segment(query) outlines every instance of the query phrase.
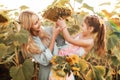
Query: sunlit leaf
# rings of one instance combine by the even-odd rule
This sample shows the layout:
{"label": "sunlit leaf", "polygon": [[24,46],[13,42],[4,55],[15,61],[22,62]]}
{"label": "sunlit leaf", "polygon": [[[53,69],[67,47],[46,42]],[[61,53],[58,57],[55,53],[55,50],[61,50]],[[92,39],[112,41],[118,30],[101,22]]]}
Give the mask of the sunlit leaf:
{"label": "sunlit leaf", "polygon": [[19,67],[15,66],[11,67],[10,72],[10,76],[11,76],[13,80],[25,80],[25,77],[22,70],[22,65],[18,66]]}
{"label": "sunlit leaf", "polygon": [[106,80],[112,80],[112,69],[113,68],[109,67],[107,68],[106,69],[106,76],[105,74]]}
{"label": "sunlit leaf", "polygon": [[9,55],[6,59],[1,62],[0,63],[1,64],[5,64],[13,61],[11,60],[14,58],[15,54],[11,54],[13,55]]}
{"label": "sunlit leaf", "polygon": [[106,2],[99,5],[100,6],[107,5],[111,5],[111,2]]}
{"label": "sunlit leaf", "polygon": [[114,27],[116,28],[116,30],[120,31],[120,21],[119,17],[115,18],[113,18],[110,20],[110,24],[111,23],[115,25]]}
{"label": "sunlit leaf", "polygon": [[80,59],[79,63],[80,65],[80,71],[83,72],[88,68],[87,60],[86,62],[84,59]]}
{"label": "sunlit leaf", "polygon": [[76,2],[81,3],[84,1],[82,0],[75,0]]}
{"label": "sunlit leaf", "polygon": [[110,50],[114,48],[118,43],[119,42],[119,38],[115,35],[110,35],[112,36],[109,36],[107,43],[107,49]]}
{"label": "sunlit leaf", "polygon": [[89,70],[86,75],[87,79],[88,80],[94,80],[92,72],[92,70]]}
{"label": "sunlit leaf", "polygon": [[112,64],[116,66],[120,65],[120,61],[116,56],[112,56],[111,58],[112,62]]}
{"label": "sunlit leaf", "polygon": [[34,68],[33,62],[31,62],[31,60],[26,59],[24,63],[22,64],[24,65],[15,66],[11,67],[10,71],[10,75],[13,79],[14,80],[31,80],[33,74]]}
{"label": "sunlit leaf", "polygon": [[114,54],[117,58],[120,62],[120,51],[118,50],[116,50]]}
{"label": "sunlit leaf", "polygon": [[120,6],[117,6],[116,4],[115,9],[119,9],[120,7]]}
{"label": "sunlit leaf", "polygon": [[76,20],[76,23],[77,21],[80,26],[82,22],[84,16],[90,14],[88,12],[82,11],[78,13],[74,15],[73,14],[73,18]]}
{"label": "sunlit leaf", "polygon": [[58,3],[62,5],[66,5],[65,4],[70,2],[70,0],[60,0]]}
{"label": "sunlit leaf", "polygon": [[93,66],[93,68],[92,69],[88,71],[87,75],[86,75],[88,80],[104,80],[103,75],[104,77],[105,71],[105,67],[103,66]]}
{"label": "sunlit leaf", "polygon": [[19,7],[21,8],[19,9],[24,10],[30,8],[24,5],[23,5]]}
{"label": "sunlit leaf", "polygon": [[0,46],[0,59],[3,55],[7,54],[8,46],[6,46],[6,45],[1,43]]}
{"label": "sunlit leaf", "polygon": [[18,33],[13,34],[7,38],[11,41],[18,41],[20,44],[25,43],[28,41],[28,36],[29,34],[26,30],[22,29],[20,29],[22,30]]}
{"label": "sunlit leaf", "polygon": [[112,14],[110,13],[106,10],[105,10],[100,11],[104,14],[104,16],[108,18],[108,19],[111,18]]}
{"label": "sunlit leaf", "polygon": [[10,26],[14,29],[13,30],[17,32],[17,33],[20,32],[21,28],[20,24],[16,21],[12,22],[11,22]]}
{"label": "sunlit leaf", "polygon": [[109,21],[111,26],[110,26],[113,30],[118,31],[120,30],[120,27],[111,20]]}
{"label": "sunlit leaf", "polygon": [[118,5],[120,4],[120,1],[119,1],[115,4]]}
{"label": "sunlit leaf", "polygon": [[3,10],[2,13],[4,16],[10,12],[7,10]]}
{"label": "sunlit leaf", "polygon": [[106,79],[107,80],[112,80],[112,74],[111,76],[107,76]]}
{"label": "sunlit leaf", "polygon": [[23,62],[23,67],[22,68],[26,79],[24,80],[30,80],[32,77],[34,69],[34,65],[32,61],[30,59],[26,59],[24,63]]}
{"label": "sunlit leaf", "polygon": [[5,5],[0,4],[0,7],[3,7]]}
{"label": "sunlit leaf", "polygon": [[85,3],[84,3],[82,7],[92,11],[94,12],[94,8]]}
{"label": "sunlit leaf", "polygon": [[16,52],[14,50],[16,46],[15,47],[12,43],[8,49],[7,53],[10,54]]}
{"label": "sunlit leaf", "polygon": [[54,0],[51,5],[53,5],[58,2],[58,0]]}
{"label": "sunlit leaf", "polygon": [[115,31],[111,34],[117,35],[117,36],[120,40],[120,32],[119,31]]}
{"label": "sunlit leaf", "polygon": [[14,12],[15,17],[16,16],[19,16],[19,13],[18,12]]}
{"label": "sunlit leaf", "polygon": [[104,80],[103,75],[104,77],[105,71],[105,67],[103,66],[97,66],[93,67],[95,75],[94,78],[95,76],[94,80]]}
{"label": "sunlit leaf", "polygon": [[0,10],[0,14],[3,14],[5,17],[7,15],[8,17],[8,14],[12,11],[18,10],[16,9],[6,9],[1,11]]}
{"label": "sunlit leaf", "polygon": [[99,74],[99,76],[104,76],[105,72],[105,66],[95,66],[94,68],[97,74]]}
{"label": "sunlit leaf", "polygon": [[119,76],[120,74],[120,69],[118,72]]}

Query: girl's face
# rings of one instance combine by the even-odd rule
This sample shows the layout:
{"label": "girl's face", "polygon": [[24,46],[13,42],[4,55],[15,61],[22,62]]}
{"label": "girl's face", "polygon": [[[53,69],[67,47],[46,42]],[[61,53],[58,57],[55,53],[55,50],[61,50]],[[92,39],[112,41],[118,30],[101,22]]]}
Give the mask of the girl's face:
{"label": "girl's face", "polygon": [[39,17],[37,15],[33,15],[32,18],[32,22],[33,22],[32,26],[32,30],[37,32],[41,31],[41,23]]}
{"label": "girl's face", "polygon": [[81,28],[83,35],[87,35],[89,33],[87,25],[86,26],[85,22],[83,22]]}

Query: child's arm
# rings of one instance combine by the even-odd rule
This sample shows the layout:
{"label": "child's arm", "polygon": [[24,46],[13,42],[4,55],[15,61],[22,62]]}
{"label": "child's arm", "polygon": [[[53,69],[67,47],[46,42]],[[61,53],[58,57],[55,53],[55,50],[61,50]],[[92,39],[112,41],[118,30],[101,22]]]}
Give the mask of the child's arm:
{"label": "child's arm", "polygon": [[74,45],[79,46],[86,47],[90,46],[92,41],[89,39],[79,39],[77,40],[73,38],[72,37],[69,33],[66,26],[67,26],[64,20],[62,19],[61,19],[57,21],[57,24],[64,30],[62,30],[64,38],[65,38],[65,40]]}
{"label": "child's arm", "polygon": [[81,32],[80,32],[78,33],[77,33],[73,35],[72,34],[72,38],[75,38],[79,36],[80,38]]}

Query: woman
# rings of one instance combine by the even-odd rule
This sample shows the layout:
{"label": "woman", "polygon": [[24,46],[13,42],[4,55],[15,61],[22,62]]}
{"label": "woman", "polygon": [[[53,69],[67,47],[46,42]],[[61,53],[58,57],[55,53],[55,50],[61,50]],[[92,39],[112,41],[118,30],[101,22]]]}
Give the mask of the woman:
{"label": "woman", "polygon": [[26,56],[32,56],[35,60],[37,62],[40,64],[39,79],[40,80],[48,80],[48,78],[50,70],[51,64],[50,66],[50,61],[53,56],[53,55],[57,55],[58,51],[58,49],[55,43],[55,40],[58,34],[59,34],[59,30],[60,30],[58,26],[57,29],[54,25],[52,33],[55,33],[51,35],[53,36],[51,36],[50,31],[50,29],[46,29],[46,31],[42,29],[44,28],[41,27],[41,22],[39,18],[36,14],[31,11],[24,11],[20,14],[19,18],[19,22],[20,22],[22,27],[28,31],[29,31],[30,34],[29,35],[28,42],[22,45],[22,49]]}

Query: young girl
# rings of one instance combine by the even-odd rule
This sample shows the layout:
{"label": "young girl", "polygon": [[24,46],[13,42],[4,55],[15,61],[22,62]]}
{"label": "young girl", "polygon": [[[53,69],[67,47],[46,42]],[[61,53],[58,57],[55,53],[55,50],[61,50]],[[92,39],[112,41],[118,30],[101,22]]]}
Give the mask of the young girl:
{"label": "young girl", "polygon": [[[57,55],[58,53],[58,48],[56,47],[55,40],[57,36],[59,33],[59,28],[54,27],[53,32],[53,33],[54,34],[50,34],[49,29],[45,29],[45,31],[41,26],[41,22],[38,16],[34,13],[30,11],[24,11],[20,14],[19,19],[21,26],[22,27],[27,30],[28,30],[29,34],[30,33],[29,35],[28,42],[22,45],[22,48],[23,52],[27,55],[25,56],[32,56],[35,60],[37,62],[40,64],[39,76],[39,80],[48,80],[48,78],[50,70],[51,64],[50,66],[50,61],[53,56],[53,55]],[[52,35],[52,37],[50,36]]]}
{"label": "young girl", "polygon": [[71,44],[64,47],[64,48],[59,51],[59,55],[63,56],[65,55],[78,54],[80,56],[84,56],[93,48],[94,48],[96,53],[97,53],[97,55],[101,56],[105,56],[106,47],[105,38],[105,27],[103,23],[102,18],[101,20],[98,16],[92,15],[88,16],[86,16],[83,21],[81,28],[82,32],[75,38],[72,38],[69,33],[67,29],[67,26],[64,20],[63,19],[59,19],[57,22],[57,26],[58,25],[63,29],[62,32],[63,30],[63,35],[66,41],[67,41]]}
{"label": "young girl", "polygon": [[[82,32],[74,38],[70,36],[70,35],[67,29],[67,26],[64,20],[63,19],[59,19],[57,22],[57,26],[58,25],[61,27],[65,40],[69,42],[68,45],[64,46],[59,52],[60,57],[61,56],[65,56],[67,55],[78,54],[76,55],[81,56],[83,57],[94,47],[95,50],[97,54],[101,56],[105,55],[106,46],[105,45],[105,27],[102,20],[96,16],[94,15],[89,15],[91,16],[86,16],[83,21],[81,29],[82,29]],[[66,76],[66,79],[63,79],[59,77],[60,78],[59,80],[74,80],[73,74],[72,72],[70,76]],[[57,77],[59,76],[56,77],[54,72],[51,71],[50,78],[50,80],[58,80]]]}

